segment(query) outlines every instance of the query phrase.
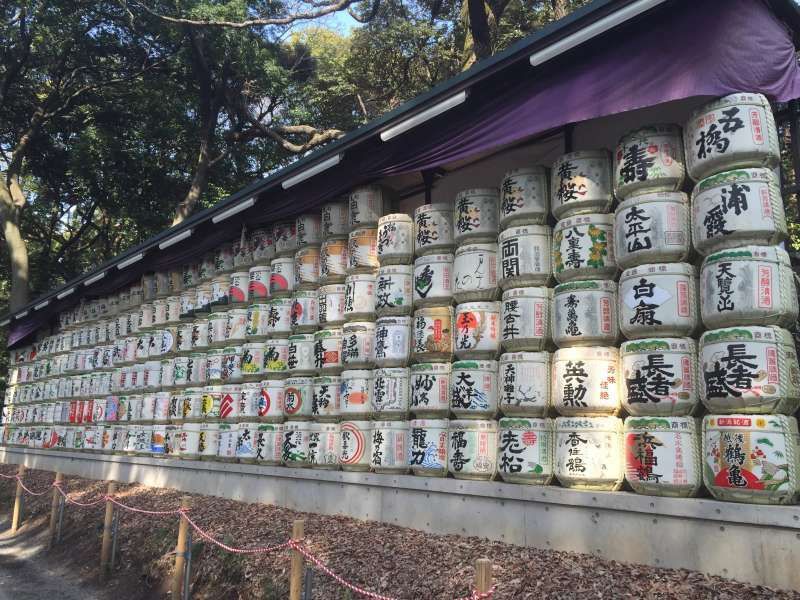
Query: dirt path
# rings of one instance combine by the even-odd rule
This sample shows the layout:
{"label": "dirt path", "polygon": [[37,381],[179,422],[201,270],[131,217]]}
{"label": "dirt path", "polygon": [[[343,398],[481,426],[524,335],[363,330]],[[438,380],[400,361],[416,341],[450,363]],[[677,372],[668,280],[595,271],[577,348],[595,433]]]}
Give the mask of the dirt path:
{"label": "dirt path", "polygon": [[47,599],[70,600],[100,600],[104,598],[96,590],[82,582],[64,565],[50,559],[44,555],[46,541],[43,531],[33,531],[23,527],[16,537],[12,538],[9,533],[10,523],[4,518],[0,523],[0,581],[0,600],[40,600]]}

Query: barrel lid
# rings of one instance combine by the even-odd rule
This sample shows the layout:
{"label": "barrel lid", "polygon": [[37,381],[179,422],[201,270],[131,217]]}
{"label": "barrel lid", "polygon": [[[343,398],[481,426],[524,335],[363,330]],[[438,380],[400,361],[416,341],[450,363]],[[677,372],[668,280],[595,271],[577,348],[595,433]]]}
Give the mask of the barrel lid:
{"label": "barrel lid", "polygon": [[556,350],[553,356],[554,361],[598,358],[608,360],[617,360],[619,352],[618,348],[613,346],[594,346],[582,347],[569,347]]}
{"label": "barrel lid", "polygon": [[349,237],[359,237],[366,233],[368,237],[377,236],[378,226],[363,225],[363,226],[354,227],[349,233]]}
{"label": "barrel lid", "polygon": [[448,203],[433,203],[429,204],[425,204],[418,207],[414,211],[414,215],[416,215],[428,212],[453,212],[453,206]]}
{"label": "barrel lid", "polygon": [[271,264],[276,264],[281,263],[279,264],[288,263],[293,264],[294,262],[294,258],[292,257],[277,257],[279,258],[274,258],[270,260]]}
{"label": "barrel lid", "polygon": [[497,430],[497,421],[493,420],[454,419],[449,421],[449,427],[451,431],[455,429],[466,430],[472,430],[495,431]]}
{"label": "barrel lid", "polygon": [[794,417],[777,414],[767,414],[763,415],[755,414],[729,414],[727,415],[705,415],[703,418],[703,429],[718,428],[742,429],[743,428],[785,432],[787,433],[792,430],[796,430],[796,421]]}
{"label": "barrel lid", "polygon": [[316,299],[318,295],[316,290],[295,290],[292,294],[292,298],[312,298]]}
{"label": "barrel lid", "polygon": [[273,345],[287,345],[289,342],[288,338],[270,338],[264,342],[266,346]]}
{"label": "barrel lid", "polygon": [[472,197],[478,197],[487,196],[495,199],[499,199],[500,192],[499,188],[471,188],[460,191],[456,195],[456,201],[457,201],[463,198]]}
{"label": "barrel lid", "polygon": [[314,334],[308,333],[306,334],[297,334],[291,335],[287,338],[290,342],[303,341],[314,341]]}
{"label": "barrel lid", "polygon": [[435,254],[427,255],[419,257],[415,260],[414,266],[436,263],[452,263],[454,260],[454,255],[451,253],[446,253],[444,254]]}
{"label": "barrel lid", "polygon": [[338,293],[344,293],[346,288],[345,284],[331,284],[325,285],[319,287],[317,291],[319,295],[331,294]]}
{"label": "barrel lid", "polygon": [[564,154],[554,161],[553,171],[557,171],[557,166],[564,162],[576,160],[581,160],[604,159],[608,161],[610,167],[611,157],[610,152],[604,149],[598,149],[594,150],[582,150]]}
{"label": "barrel lid", "polygon": [[625,419],[624,428],[626,432],[637,431],[657,431],[689,434],[694,435],[698,429],[697,419],[691,417],[669,416],[654,416],[638,417],[630,416]]}
{"label": "barrel lid", "polygon": [[378,421],[374,421],[373,428],[376,429],[408,429],[409,427],[408,421],[402,420],[382,420]]}
{"label": "barrel lid", "polygon": [[549,364],[551,361],[551,354],[545,351],[533,352],[526,352],[509,352],[501,354],[498,361],[501,366],[503,363],[524,361],[545,363]]}
{"label": "barrel lid", "polygon": [[452,369],[451,363],[417,363],[410,366],[410,368],[412,373],[427,372],[446,373],[450,373]]}
{"label": "barrel lid", "polygon": [[338,385],[341,381],[341,376],[336,376],[327,375],[325,376],[319,376],[313,377],[313,385],[326,384],[334,384]]}
{"label": "barrel lid", "polygon": [[413,220],[411,216],[405,213],[393,213],[382,216],[378,220],[378,224],[379,228],[384,223],[396,222],[403,221],[401,222],[413,223]]}
{"label": "barrel lid", "polygon": [[498,241],[503,241],[509,238],[514,237],[530,235],[550,236],[552,232],[552,228],[547,225],[542,225],[532,224],[530,225],[523,225],[511,227],[500,232],[498,236]]}
{"label": "barrel lid", "polygon": [[312,380],[313,378],[309,376],[296,376],[294,377],[290,377],[285,380],[286,385],[310,385],[314,382]]}
{"label": "barrel lid", "polygon": [[778,179],[772,170],[763,168],[748,168],[746,169],[737,169],[718,173],[702,179],[696,184],[692,194],[693,199],[699,194],[711,189],[733,183],[744,182],[763,182],[768,185],[778,187]]}
{"label": "barrel lid", "polygon": [[249,309],[268,309],[270,305],[268,301],[264,302],[259,302],[253,303],[249,305]]}
{"label": "barrel lid", "polygon": [[488,252],[497,253],[497,242],[493,243],[478,243],[459,246],[456,250],[455,255],[457,257],[466,253],[479,252]]}
{"label": "barrel lid", "polygon": [[387,317],[381,317],[376,320],[376,326],[385,325],[403,325],[410,326],[411,324],[412,317],[406,316],[391,316]]}
{"label": "barrel lid", "polygon": [[545,167],[539,165],[520,167],[508,170],[504,175],[503,179],[524,175],[529,175],[544,176],[548,173]]}
{"label": "barrel lid", "polygon": [[[311,254],[315,255],[320,254],[320,246],[311,246],[307,245],[298,249],[295,253],[295,257],[302,257]],[[236,275],[237,273],[232,274]]]}
{"label": "barrel lid", "polygon": [[468,311],[492,311],[499,312],[501,308],[501,303],[496,301],[477,301],[475,302],[471,302],[461,303],[456,306],[456,313]]}
{"label": "barrel lid", "polygon": [[241,352],[242,346],[240,345],[236,345],[232,346],[227,346],[223,349],[225,354],[229,354]]}
{"label": "barrel lid", "polygon": [[418,309],[414,311],[414,317],[421,316],[439,316],[448,315],[452,318],[454,315],[454,308],[451,306],[436,306],[432,307],[427,307]]}
{"label": "barrel lid", "polygon": [[610,416],[576,416],[574,417],[557,417],[555,420],[556,431],[568,431],[577,429],[590,430],[622,432],[623,426],[622,418]]}
{"label": "barrel lid", "polygon": [[454,370],[458,369],[463,370],[487,370],[496,371],[498,367],[497,361],[491,360],[465,360],[461,361],[452,362],[452,369]]}
{"label": "barrel lid", "polygon": [[342,328],[329,328],[327,329],[323,329],[313,333],[314,339],[323,339],[331,337],[341,337],[342,333]]}
{"label": "barrel lid", "polygon": [[656,351],[683,351],[680,347],[684,347],[687,352],[694,353],[696,350],[696,342],[691,338],[684,337],[680,338],[651,338],[632,340],[623,342],[620,347],[620,355]]}
{"label": "barrel lid", "polygon": [[711,330],[704,332],[700,339],[700,346],[712,343],[734,341],[763,342],[768,342],[789,343],[792,339],[792,335],[788,330],[775,326],[740,326],[727,328]]}
{"label": "barrel lid", "polygon": [[413,270],[413,265],[386,265],[380,267],[378,271],[378,277],[385,275],[402,274],[411,275]]}
{"label": "barrel lid", "polygon": [[611,280],[589,280],[585,281],[579,281],[563,283],[555,286],[554,290],[554,294],[558,294],[577,291],[590,291],[594,290],[601,291],[617,291],[617,283]]}
{"label": "barrel lid", "polygon": [[529,429],[544,430],[549,432],[553,430],[553,424],[552,419],[544,418],[522,417],[507,417],[499,419],[499,429]]}
{"label": "barrel lid", "polygon": [[[349,331],[362,331],[373,330],[375,327],[375,323],[367,321],[355,321],[353,322],[349,322],[344,324],[342,328],[345,333]],[[293,336],[289,338],[292,339]]]}
{"label": "barrel lid", "polygon": [[761,246],[749,245],[733,249],[724,250],[711,254],[704,259],[703,264],[703,269],[707,265],[722,261],[763,261],[779,263],[789,268],[791,263],[788,253],[778,246]]}
{"label": "barrel lid", "polygon": [[558,221],[553,229],[556,232],[573,227],[589,225],[604,225],[613,227],[616,215],[608,213],[589,213],[574,215]]}
{"label": "barrel lid", "polygon": [[615,211],[615,215],[624,210],[626,210],[632,206],[647,203],[666,202],[677,203],[688,206],[689,202],[688,196],[685,192],[665,191],[660,191],[656,192],[650,191],[645,191],[638,194],[635,193],[622,200]]}
{"label": "barrel lid", "polygon": [[372,273],[357,273],[353,274],[347,275],[346,280],[345,278],[346,283],[354,281],[361,281],[359,282],[368,281],[372,281],[374,282],[376,278],[376,274]]}
{"label": "barrel lid", "polygon": [[361,378],[372,379],[373,377],[373,371],[369,369],[353,369],[351,370],[346,370],[342,371],[340,375],[342,379],[363,379]]}
{"label": "barrel lid", "polygon": [[554,289],[541,286],[533,286],[529,287],[513,288],[504,292],[502,296],[502,300],[524,297],[531,297],[535,298],[548,299],[552,298],[553,290]]}
{"label": "barrel lid", "polygon": [[682,275],[688,277],[697,277],[697,271],[695,267],[688,263],[682,263],[649,263],[629,268],[623,271],[620,278],[620,282],[630,278],[645,276],[672,275]]}
{"label": "barrel lid", "polygon": [[666,123],[662,123],[660,124],[652,124],[641,127],[627,133],[620,138],[618,145],[622,145],[630,140],[645,137],[649,135],[671,135],[680,136],[682,128],[678,124]]}
{"label": "barrel lid", "polygon": [[269,300],[269,304],[272,305],[291,305],[293,300],[289,297],[286,298],[273,298]]}
{"label": "barrel lid", "polygon": [[410,369],[406,367],[385,367],[381,368],[374,369],[374,378],[383,377],[408,377],[409,375]]}
{"label": "barrel lid", "polygon": [[435,428],[433,427],[447,429],[449,425],[449,419],[414,419],[410,421],[410,428],[424,428],[426,427]]}

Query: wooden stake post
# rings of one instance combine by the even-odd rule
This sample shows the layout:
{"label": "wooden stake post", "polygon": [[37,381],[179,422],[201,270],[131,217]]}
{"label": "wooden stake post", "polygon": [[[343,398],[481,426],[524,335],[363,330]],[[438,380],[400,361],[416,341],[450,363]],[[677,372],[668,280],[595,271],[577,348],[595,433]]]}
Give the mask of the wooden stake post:
{"label": "wooden stake post", "polygon": [[[292,550],[291,562],[290,585],[290,600],[301,600],[301,595],[304,569],[303,560],[303,555],[297,550]],[[304,520],[297,520],[293,521],[292,538],[293,541],[300,542],[304,539]]]}
{"label": "wooden stake post", "polygon": [[[16,535],[20,523],[22,511],[23,493],[22,485],[21,481],[17,481],[15,499],[13,511],[11,530],[12,535]],[[20,479],[25,475],[25,466],[20,463],[17,474]]]}
{"label": "wooden stake post", "polygon": [[475,560],[475,589],[479,594],[489,592],[491,589],[493,584],[492,579],[492,564],[490,560],[485,558]]}
{"label": "wooden stake post", "polygon": [[49,528],[49,536],[48,547],[52,549],[56,533],[61,496],[58,487],[63,481],[63,475],[58,471],[55,478],[54,487],[52,491],[52,497],[51,512]]}
{"label": "wooden stake post", "polygon": [[[179,523],[178,538],[175,553],[175,562],[173,576],[171,586],[171,599],[176,600],[182,597],[181,590],[184,579],[184,571],[186,560],[186,553],[190,550],[187,543],[189,526],[188,521],[181,516]],[[189,510],[191,500],[189,496],[183,496],[181,500],[181,509]]]}
{"label": "wooden stake post", "polygon": [[[106,503],[101,552],[100,565],[101,574],[100,575],[102,581],[106,580],[108,575],[108,566],[110,558],[112,539],[112,523],[114,511],[114,504],[108,499]],[[116,490],[116,483],[112,481],[108,483],[107,495],[112,497]]]}

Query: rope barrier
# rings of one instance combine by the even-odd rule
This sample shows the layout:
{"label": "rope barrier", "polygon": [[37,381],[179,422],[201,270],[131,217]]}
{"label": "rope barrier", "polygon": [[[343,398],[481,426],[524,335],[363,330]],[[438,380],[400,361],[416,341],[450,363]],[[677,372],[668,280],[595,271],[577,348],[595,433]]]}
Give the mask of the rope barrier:
{"label": "rope barrier", "polygon": [[[375,600],[399,600],[395,597],[382,595],[362,588],[346,580],[335,572],[316,556],[301,542],[291,539],[284,543],[272,546],[251,548],[237,548],[226,544],[205,531],[187,515],[188,509],[180,508],[176,510],[155,511],[128,506],[109,495],[105,495],[97,500],[86,503],[71,499],[62,488],[60,482],[54,482],[51,487],[56,489],[64,498],[66,502],[83,508],[96,506],[104,502],[110,502],[121,508],[132,512],[156,516],[179,515],[195,530],[202,539],[228,552],[245,555],[266,554],[290,548],[296,550],[325,574],[336,581],[340,585],[363,597]],[[494,585],[489,591],[481,593],[475,590],[468,596],[457,598],[453,600],[484,600],[492,597],[495,590]],[[34,492],[27,488],[18,475],[9,476],[0,473],[0,477],[11,480],[17,480],[24,491],[33,496],[41,496],[50,491]]]}

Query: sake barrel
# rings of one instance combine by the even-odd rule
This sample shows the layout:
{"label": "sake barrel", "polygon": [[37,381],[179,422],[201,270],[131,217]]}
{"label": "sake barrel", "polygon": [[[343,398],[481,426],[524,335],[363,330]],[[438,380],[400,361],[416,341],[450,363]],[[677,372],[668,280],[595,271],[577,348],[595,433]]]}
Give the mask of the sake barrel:
{"label": "sake barrel", "polygon": [[326,284],[343,282],[347,273],[348,263],[348,241],[345,236],[344,238],[329,238],[324,241],[321,247],[320,254],[320,283]]}
{"label": "sake barrel", "polygon": [[[207,346],[214,348],[224,347],[226,342],[228,318],[227,312],[214,312],[208,315],[207,336]],[[197,332],[199,337],[201,331],[201,324],[197,323]],[[194,338],[194,325],[193,323],[191,336],[190,343]]]}
{"label": "sake barrel", "polygon": [[241,391],[240,385],[230,384],[222,385],[222,392],[219,407],[219,418],[224,421],[229,422],[236,422],[241,416],[239,412]]}
{"label": "sake barrel", "polygon": [[624,269],[648,263],[663,262],[687,262],[691,252],[689,201],[685,193],[679,192],[644,192],[624,199],[615,210],[613,237],[616,261],[619,267]]}
{"label": "sake barrel", "polygon": [[617,283],[606,280],[572,282],[558,285],[554,288],[553,333],[553,340],[558,347],[600,345],[615,345],[618,336],[617,297]]}
{"label": "sake barrel", "polygon": [[373,423],[369,421],[345,421],[340,424],[339,463],[343,471],[368,471],[370,467],[372,452],[371,453]]}
{"label": "sake barrel", "polygon": [[620,329],[627,338],[634,339],[658,336],[673,337],[691,336],[699,325],[696,274],[695,267],[686,263],[660,263],[643,265],[625,270],[621,276],[619,284],[619,309]]}
{"label": "sake barrel", "polygon": [[446,307],[432,307],[419,309],[414,312],[412,357],[418,362],[450,362],[453,356],[454,344],[454,328],[455,322],[454,309],[449,306]]}
{"label": "sake barrel", "polygon": [[238,271],[231,274],[228,296],[232,304],[243,304],[248,300],[250,280],[250,275],[248,271]]}
{"label": "sake barrel", "polygon": [[[191,262],[193,263],[183,264],[181,271],[181,275],[182,285],[184,290],[188,288],[196,285],[200,282],[199,267],[199,262]],[[122,296],[120,296],[120,303],[118,308],[122,309]]]}
{"label": "sake barrel", "polygon": [[703,420],[703,482],[714,497],[721,500],[759,504],[797,504],[799,491],[797,473],[799,459],[797,422],[795,418],[782,415],[760,415],[732,414],[727,416],[715,415],[706,415]]}
{"label": "sake barrel", "polygon": [[[236,382],[241,381],[242,377],[241,365],[242,351],[242,346],[227,346],[224,348],[221,378],[223,382]],[[195,381],[195,383],[200,383],[205,379],[200,377],[200,381]]]}
{"label": "sake barrel", "polygon": [[405,473],[409,470],[408,447],[409,425],[407,421],[388,421],[380,420],[373,423],[370,464],[371,470],[377,473]]}
{"label": "sake barrel", "polygon": [[153,410],[153,421],[159,423],[167,423],[170,417],[169,412],[170,400],[171,396],[170,392],[158,392],[151,395],[145,395],[145,400],[151,397],[154,397]]}
{"label": "sake barrel", "polygon": [[416,256],[445,253],[451,252],[454,246],[453,218],[454,214],[452,205],[445,203],[426,204],[416,208],[414,212],[414,247]]}
{"label": "sake barrel", "polygon": [[341,435],[339,423],[313,423],[310,425],[309,448],[309,456],[312,468],[325,469],[338,469],[339,453],[339,447]]}
{"label": "sake barrel", "polygon": [[413,266],[404,264],[394,264],[385,266],[381,266],[377,274],[375,298],[375,312],[377,316],[389,316],[410,315],[412,311],[413,298],[412,294],[413,274]]}
{"label": "sake barrel", "polygon": [[216,460],[224,462],[236,462],[236,449],[239,426],[237,423],[219,423],[218,428],[219,442]]}
{"label": "sake barrel", "polygon": [[301,215],[296,218],[296,228],[297,244],[299,248],[308,247],[319,246],[322,240],[322,223],[320,213],[307,213]]}
{"label": "sake barrel", "polygon": [[776,125],[769,102],[764,95],[751,93],[736,93],[721,98],[703,106],[692,113],[685,126],[684,142],[689,174],[696,182],[717,172],[746,167],[759,167],[774,168],[780,163],[780,151]]}
{"label": "sake barrel", "polygon": [[498,237],[498,242],[500,254],[499,277],[499,284],[503,290],[518,287],[540,285],[546,285],[550,278],[551,270],[551,249],[552,239],[550,226],[545,225],[526,225],[503,230]]}
{"label": "sake barrel", "polygon": [[699,404],[697,369],[697,344],[692,338],[651,338],[624,342],[620,349],[620,362],[621,370],[620,393],[623,406],[628,413],[635,416],[688,416],[694,413]]}
{"label": "sake barrel", "polygon": [[157,424],[152,427],[150,446],[150,452],[154,458],[163,458],[166,453],[166,428],[169,426],[165,424]]}
{"label": "sake barrel", "polygon": [[314,290],[318,287],[320,280],[320,248],[315,246],[308,246],[300,249],[295,253],[295,281],[297,289]]}
{"label": "sake barrel", "polygon": [[[206,308],[204,310],[209,310],[213,307],[217,308],[227,306],[230,302],[229,294],[231,283],[231,276],[228,274],[222,274],[215,276],[212,280],[210,290],[210,294],[206,295],[205,284],[197,286],[198,294],[197,306]],[[196,311],[202,309],[196,308]]]}
{"label": "sake barrel", "polygon": [[672,124],[659,124],[642,127],[623,136],[618,143],[614,157],[614,193],[619,198],[625,198],[640,191],[675,191],[681,189],[685,175],[685,162],[680,126]]}
{"label": "sake barrel", "polygon": [[233,255],[234,270],[242,269],[247,271],[253,263],[253,256],[252,247],[249,236],[243,235],[239,238],[234,240],[232,245]]}
{"label": "sake barrel", "polygon": [[238,427],[235,451],[236,458],[241,462],[246,463],[252,463],[256,462],[256,457],[257,429],[260,423],[254,422],[240,422]]}
{"label": "sake barrel", "polygon": [[[400,367],[408,364],[410,357],[411,335],[411,326],[412,318],[407,316],[399,316],[397,317],[381,317],[376,321],[374,329],[374,364],[378,367]],[[345,330],[349,331],[348,325],[345,325]]]}
{"label": "sake barrel", "polygon": [[516,352],[502,354],[499,360],[498,379],[499,391],[498,406],[504,415],[511,417],[538,417],[545,416],[551,404],[551,368],[552,360],[549,352]]}
{"label": "sake barrel", "polygon": [[386,192],[382,187],[375,185],[363,186],[354,189],[349,196],[349,214],[348,221],[350,228],[368,226],[376,226],[380,217],[384,214],[389,200],[386,196]]}
{"label": "sake barrel", "polygon": [[448,470],[451,475],[457,479],[491,480],[496,472],[497,436],[497,422],[492,420],[450,420],[449,425],[449,435]]}
{"label": "sake barrel", "polygon": [[456,251],[453,266],[453,297],[457,303],[494,300],[498,297],[497,276],[497,243],[485,243],[459,246]]}
{"label": "sake barrel", "polygon": [[233,243],[227,242],[216,247],[213,252],[214,270],[216,274],[233,272],[234,264],[234,258]]}
{"label": "sake barrel", "polygon": [[330,327],[340,325],[344,323],[345,292],[347,286],[339,284],[321,286],[318,290],[318,319],[320,327]]}
{"label": "sake barrel", "polygon": [[[220,379],[225,377],[224,366],[225,353],[224,349],[211,350],[209,353],[190,353],[186,368],[187,374],[187,385],[202,385],[209,381],[214,381],[218,374]],[[220,368],[218,372],[211,370],[216,368],[218,363]]]}
{"label": "sake barrel", "polygon": [[409,385],[409,368],[380,368],[373,371],[373,389],[371,397],[371,404],[372,412],[378,419],[404,419],[408,417],[410,392]]}
{"label": "sake barrel", "polygon": [[282,379],[266,379],[261,381],[261,387],[258,408],[258,416],[260,421],[267,422],[282,422],[285,405],[285,395],[286,381]]}
{"label": "sake barrel", "polygon": [[451,385],[451,363],[418,363],[411,366],[410,371],[410,409],[416,416],[427,417],[447,417],[450,409]]}
{"label": "sake barrel", "polygon": [[220,417],[220,409],[223,393],[223,386],[219,385],[211,385],[203,387],[203,392],[201,410],[203,420],[218,420]]}
{"label": "sake barrel", "polygon": [[269,309],[267,315],[267,330],[269,337],[273,337],[280,338],[288,336],[291,331],[291,314],[293,302],[291,298],[275,298],[269,301]]}
{"label": "sake barrel", "polygon": [[244,342],[246,338],[247,322],[247,309],[241,308],[235,308],[227,311],[226,333],[225,337],[226,345],[233,343],[239,343]]}
{"label": "sake barrel", "polygon": [[798,319],[798,300],[795,279],[787,252],[778,246],[746,246],[722,251],[708,256],[703,262],[700,272],[700,307],[703,324],[709,329],[723,327],[733,324],[742,325],[774,325],[791,328]]}
{"label": "sake barrel", "polygon": [[[183,293],[180,295],[175,295],[167,297],[167,317],[166,324],[176,324],[180,322],[181,314],[183,312],[182,305]],[[190,298],[187,295],[187,302]]]}
{"label": "sake barrel", "polygon": [[561,485],[566,488],[614,491],[620,489],[624,476],[623,449],[623,420],[612,416],[596,416],[594,417],[558,417],[555,421],[555,474]]}
{"label": "sake barrel", "polygon": [[329,202],[324,204],[321,211],[322,229],[322,233],[324,238],[328,239],[335,236],[346,236],[349,230],[348,216],[349,208],[349,202]]}
{"label": "sake barrel", "polygon": [[547,170],[540,166],[515,168],[505,173],[501,186],[499,224],[501,229],[519,225],[544,224],[549,214],[549,191],[547,181]]}
{"label": "sake barrel", "polygon": [[285,381],[284,396],[284,408],[283,413],[286,418],[293,419],[310,419],[312,416],[313,382],[311,377],[290,377]]}
{"label": "sake barrel", "polygon": [[583,214],[564,219],[556,223],[553,234],[552,255],[553,274],[558,282],[563,283],[570,281],[598,279],[614,279],[617,272],[617,266],[614,254],[614,215],[604,214]]}
{"label": "sake barrel", "polygon": [[543,350],[550,342],[552,338],[551,329],[551,305],[553,300],[552,289],[543,287],[528,287],[507,290],[502,294],[500,331],[503,348],[507,351],[536,351]]}
{"label": "sake barrel", "polygon": [[584,213],[607,213],[613,203],[611,171],[612,173],[611,156],[607,150],[591,150],[574,152],[563,155],[556,160],[552,166],[550,187],[553,216],[557,219],[563,219],[572,215]]}
{"label": "sake barrel", "polygon": [[497,471],[502,480],[506,482],[539,485],[548,485],[552,479],[554,472],[554,432],[552,420],[544,418],[516,418],[500,418],[498,428]]}
{"label": "sake barrel", "polygon": [[318,325],[318,295],[316,290],[312,291],[295,291],[292,297],[292,303],[290,315],[290,322],[293,333],[304,333],[317,331]]}
{"label": "sake barrel", "polygon": [[377,251],[377,240],[378,230],[374,227],[359,227],[350,231],[348,238],[348,248],[347,252],[348,258],[348,274],[361,273],[374,273],[379,266]]}
{"label": "sake barrel", "polygon": [[452,304],[453,298],[453,277],[454,255],[450,254],[432,254],[418,257],[414,262],[413,279],[413,303],[415,307],[434,306],[448,306]]}
{"label": "sake barrel", "polygon": [[417,419],[409,422],[409,465],[414,475],[443,477],[447,475],[448,463],[448,435],[449,421],[445,419]]}
{"label": "sake barrel", "polygon": [[347,322],[343,327],[342,348],[342,363],[345,368],[371,368],[375,363],[375,345],[376,327],[375,323],[366,321]]}
{"label": "sake barrel", "polygon": [[568,416],[593,415],[615,415],[619,413],[621,404],[618,391],[619,373],[619,354],[616,347],[577,347],[557,350],[553,357],[552,401],[554,407],[560,415]]}
{"label": "sake barrel", "polygon": [[454,362],[452,366],[451,387],[451,411],[456,417],[470,419],[493,418],[497,412],[498,400],[497,379],[498,363],[493,360],[465,360]]}
{"label": "sake barrel", "polygon": [[458,304],[456,308],[455,353],[459,359],[495,359],[499,353],[500,347],[500,312],[501,304],[497,302],[468,302],[462,304]]}
{"label": "sake barrel", "polygon": [[499,190],[495,188],[465,189],[456,195],[454,211],[454,240],[457,245],[468,243],[495,242],[498,233],[499,197]]}
{"label": "sake barrel", "polygon": [[341,403],[341,416],[345,419],[351,419],[368,418],[371,413],[371,398],[373,390],[373,371],[369,370],[356,369],[354,370],[346,370],[341,373],[341,385],[340,389]]}
{"label": "sake barrel", "polygon": [[[133,416],[135,420],[139,422],[150,423],[154,421],[156,408],[156,399],[154,394],[137,395],[137,394],[129,397],[134,409]],[[91,417],[88,419],[84,418],[84,422],[91,422]],[[140,409],[137,412],[136,408]]]}
{"label": "sake barrel", "polygon": [[344,317],[346,321],[367,320],[375,319],[375,288],[376,276],[372,274],[363,273],[348,275],[345,284],[344,309]]}
{"label": "sake barrel", "polygon": [[220,424],[216,423],[201,423],[200,426],[198,448],[200,460],[217,460],[218,454],[220,447]]}
{"label": "sake barrel", "polygon": [[197,422],[203,419],[205,415],[204,410],[204,388],[188,388],[180,392],[183,405],[182,410],[182,414],[184,423],[189,422]]}
{"label": "sake barrel", "polygon": [[259,228],[252,231],[250,235],[250,244],[253,255],[253,262],[256,264],[269,264],[275,255],[274,236],[273,238],[272,226],[264,228]]}
{"label": "sake barrel", "polygon": [[277,377],[288,375],[289,369],[288,363],[289,351],[289,340],[285,338],[272,338],[265,341],[264,358],[264,373],[270,376]]}
{"label": "sake barrel", "polygon": [[261,390],[261,385],[260,381],[251,381],[243,383],[239,386],[238,405],[237,411],[241,419],[246,420],[257,420],[259,416],[259,410]]}
{"label": "sake barrel", "polygon": [[256,460],[257,464],[274,465],[281,464],[282,448],[285,427],[283,424],[261,423],[257,427],[256,448]]}
{"label": "sake barrel", "polygon": [[269,290],[271,271],[271,265],[257,265],[250,268],[248,274],[248,299],[252,302],[257,302],[265,300],[269,297]]}
{"label": "sake barrel", "polygon": [[197,289],[193,287],[188,289],[183,290],[180,295],[180,308],[179,319],[193,318],[193,313],[196,307],[197,295]]}
{"label": "sake barrel", "polygon": [[722,250],[748,245],[775,245],[787,239],[788,233],[783,201],[778,178],[772,170],[754,168],[727,171],[710,176],[698,182],[692,193],[692,239],[695,247],[703,256]]}
{"label": "sake barrel", "polygon": [[[148,302],[140,305],[138,313],[138,327],[140,331],[149,329],[149,328],[153,327],[154,313],[154,308],[152,303]],[[96,343],[96,329],[93,327],[89,329],[89,345],[92,346]]]}
{"label": "sake barrel", "polygon": [[251,342],[262,341],[266,338],[269,332],[268,321],[270,305],[263,303],[254,303],[249,306],[247,310],[247,317],[246,334],[247,340]]}
{"label": "sake barrel", "polygon": [[275,246],[275,255],[278,257],[292,257],[298,248],[296,226],[295,221],[286,222],[276,223],[273,227],[273,235]]}
{"label": "sake barrel", "polygon": [[324,422],[337,420],[340,414],[341,406],[341,389],[342,379],[338,376],[321,376],[313,378],[312,383],[313,387],[312,400],[312,414],[315,420]]}
{"label": "sake barrel", "polygon": [[670,416],[651,417],[630,417],[625,420],[625,478],[636,493],[657,496],[680,497],[696,496],[702,482],[700,431],[696,420],[692,417]]}
{"label": "sake barrel", "polygon": [[287,297],[294,289],[296,280],[295,269],[295,262],[293,257],[274,258],[270,263],[271,268],[269,292],[271,297]]}
{"label": "sake barrel", "polygon": [[316,371],[314,353],[314,338],[313,334],[296,334],[289,337],[287,365],[292,375],[313,375]]}
{"label": "sake barrel", "polygon": [[413,256],[414,222],[410,216],[404,213],[396,213],[383,216],[378,221],[377,246],[377,257],[380,265],[403,264],[409,264]]}
{"label": "sake barrel", "polygon": [[702,381],[700,387],[700,398],[711,413],[770,413],[793,414],[800,404],[800,369],[792,336],[789,331],[772,326],[768,327],[745,326],[707,331],[700,337],[698,366],[702,371]]}

